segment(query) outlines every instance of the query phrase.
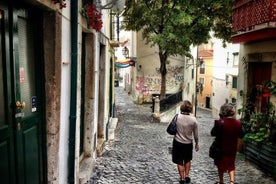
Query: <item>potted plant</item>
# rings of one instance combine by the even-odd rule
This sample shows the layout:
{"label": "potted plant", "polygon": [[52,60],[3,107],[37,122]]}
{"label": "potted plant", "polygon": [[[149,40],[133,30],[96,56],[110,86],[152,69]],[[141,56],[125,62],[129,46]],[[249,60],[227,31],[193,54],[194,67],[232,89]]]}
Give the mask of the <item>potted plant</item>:
{"label": "potted plant", "polygon": [[266,81],[262,85],[258,85],[252,89],[251,93],[247,97],[246,104],[245,102],[244,108],[238,110],[238,112],[243,114],[242,118],[240,119],[245,133],[244,140],[245,145],[244,150],[245,157],[260,167],[265,171],[276,177],[276,122],[275,107],[270,101],[271,95],[275,95],[276,91],[276,83],[272,81]]}
{"label": "potted plant", "polygon": [[103,24],[102,19],[102,15],[100,11],[98,10],[94,4],[92,4],[86,3],[82,8],[81,13],[83,17],[87,20],[87,25],[89,29],[91,27],[97,31],[97,32],[101,30]]}

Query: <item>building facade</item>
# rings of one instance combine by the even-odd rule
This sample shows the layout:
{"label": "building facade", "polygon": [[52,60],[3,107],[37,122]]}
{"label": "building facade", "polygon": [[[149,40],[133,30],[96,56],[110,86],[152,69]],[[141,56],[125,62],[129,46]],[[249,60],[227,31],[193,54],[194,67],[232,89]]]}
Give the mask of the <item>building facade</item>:
{"label": "building facade", "polygon": [[[255,1],[249,1],[237,0],[233,2],[233,30],[236,34],[233,35],[233,42],[242,44],[240,48],[239,62],[238,91],[245,95],[238,95],[238,108],[242,108],[246,101],[246,96],[250,94],[257,86],[262,86],[264,81],[276,81],[275,67],[276,39],[276,27],[275,23],[276,19],[275,0],[267,0],[263,1],[259,0]],[[265,99],[259,99],[261,100],[255,103],[257,112],[263,111],[265,107]],[[275,95],[270,96],[270,101],[275,107]],[[245,15],[245,9],[247,13]]]}
{"label": "building facade", "polygon": [[231,103],[236,104],[238,96],[237,81],[239,74],[238,68],[239,64],[239,48],[240,48],[239,44],[235,44],[227,43],[224,48],[222,41],[214,38],[212,41],[214,46],[213,67],[213,84],[212,111],[213,117],[219,117],[219,111],[221,106],[225,103]]}
{"label": "building facade", "polygon": [[[113,51],[117,44],[110,39],[110,22],[111,16],[110,12],[109,1],[93,1],[85,0],[81,1],[25,0],[18,1],[0,1],[1,48],[0,79],[0,147],[1,159],[0,174],[3,183],[35,183],[50,183],[54,184],[73,183],[84,183],[91,176],[96,157],[101,154],[102,147],[109,138],[110,133],[109,126],[117,120],[114,116],[114,56]],[[97,11],[102,14],[98,17],[104,24],[95,24],[99,27],[92,27],[82,13],[82,9],[86,3],[95,6]]]}
{"label": "building facade", "polygon": [[[135,102],[144,103],[152,103],[152,96],[159,96],[161,88],[161,74],[159,70],[160,66],[160,62],[157,47],[151,47],[150,45],[146,45],[141,32],[130,32],[126,34],[125,39],[129,40],[127,44],[123,45],[129,49],[129,58],[135,58],[135,65],[129,68],[125,69],[124,74],[124,86],[126,90],[132,97]],[[175,57],[171,56],[168,58],[167,67],[166,94],[174,94],[183,89],[184,82],[184,78],[183,74],[184,70],[184,57]]]}
{"label": "building facade", "polygon": [[213,44],[210,40],[207,44],[203,44],[199,46],[198,47],[198,53],[197,74],[197,107],[212,109],[213,79]]}

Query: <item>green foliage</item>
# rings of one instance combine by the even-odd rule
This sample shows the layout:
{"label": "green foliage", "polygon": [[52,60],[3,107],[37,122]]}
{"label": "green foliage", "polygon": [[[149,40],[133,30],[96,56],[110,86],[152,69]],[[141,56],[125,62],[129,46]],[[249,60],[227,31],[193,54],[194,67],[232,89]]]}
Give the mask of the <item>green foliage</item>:
{"label": "green foliage", "polygon": [[230,0],[215,0],[195,1],[173,0],[157,0],[153,1],[143,0],[127,0],[126,3],[127,8],[124,17],[124,22],[123,29],[137,31],[142,30],[146,42],[152,45],[159,45],[160,51],[168,53],[166,55],[181,55],[191,57],[190,52],[190,45],[197,45],[205,42],[210,38],[209,34],[211,30],[215,30],[215,35],[227,41],[230,41],[231,35],[231,10],[232,8]]}
{"label": "green foliage", "polygon": [[272,127],[275,120],[275,114],[269,114],[257,113],[253,113],[249,121],[242,121],[244,127],[246,127],[245,129],[247,133],[245,137],[245,140],[253,140],[258,143],[268,142],[270,141],[270,137],[271,127]]}
{"label": "green foliage", "polygon": [[122,28],[131,31],[141,31],[146,44],[153,46],[158,46],[160,62],[161,84],[161,92],[160,97],[162,100],[165,96],[166,84],[165,85],[167,69],[166,71],[166,61],[169,56],[175,56],[180,55],[192,58],[190,51],[190,46],[195,45],[199,45],[207,42],[210,37],[210,31],[214,29],[216,37],[221,38],[225,41],[230,41],[231,35],[231,18],[232,0],[205,0],[203,1],[193,0],[126,0],[126,10],[123,15],[124,19]]}
{"label": "green foliage", "polygon": [[264,87],[269,89],[271,94],[276,94],[276,82],[272,81],[265,81],[264,83]]}
{"label": "green foliage", "polygon": [[246,103],[243,108],[238,110],[239,114],[243,113],[243,117],[240,119],[242,123],[243,129],[246,134],[245,135],[244,140],[249,141],[253,141],[257,143],[276,144],[276,131],[275,133],[276,121],[275,108],[273,104],[268,100],[265,107],[266,107],[264,112],[256,112],[255,105],[256,99],[262,96],[266,97],[268,99],[271,95],[275,95],[275,89],[276,83],[272,81],[264,81],[262,87],[258,86],[260,88],[253,88],[252,92],[247,97]]}

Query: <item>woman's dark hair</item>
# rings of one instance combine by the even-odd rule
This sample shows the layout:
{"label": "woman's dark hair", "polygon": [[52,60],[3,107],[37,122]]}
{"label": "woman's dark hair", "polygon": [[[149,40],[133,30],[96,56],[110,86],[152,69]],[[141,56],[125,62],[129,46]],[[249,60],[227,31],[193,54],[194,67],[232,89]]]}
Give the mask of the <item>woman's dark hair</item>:
{"label": "woman's dark hair", "polygon": [[192,112],[193,107],[190,101],[186,100],[185,99],[180,107],[180,111],[183,113],[184,112],[188,113]]}

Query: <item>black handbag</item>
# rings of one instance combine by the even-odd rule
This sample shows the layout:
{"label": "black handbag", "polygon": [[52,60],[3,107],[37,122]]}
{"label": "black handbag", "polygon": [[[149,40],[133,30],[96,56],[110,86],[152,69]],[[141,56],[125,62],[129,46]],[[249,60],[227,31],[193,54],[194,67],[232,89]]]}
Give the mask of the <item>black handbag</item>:
{"label": "black handbag", "polygon": [[209,150],[209,156],[214,159],[216,159],[216,160],[221,158],[222,156],[222,151],[220,147],[220,146],[217,141],[213,141],[213,142],[210,147]]}
{"label": "black handbag", "polygon": [[[217,160],[221,158],[222,158],[222,150],[220,146],[220,145],[216,139],[215,139],[211,145],[209,149],[209,157],[210,157]],[[221,125],[218,125],[217,121],[215,121],[214,126],[211,131],[211,135],[213,136],[220,137],[221,135],[224,122],[223,118],[221,121]]]}
{"label": "black handbag", "polygon": [[178,114],[176,114],[170,123],[167,128],[167,133],[169,133],[171,135],[176,135],[177,130],[176,126],[177,118]]}

